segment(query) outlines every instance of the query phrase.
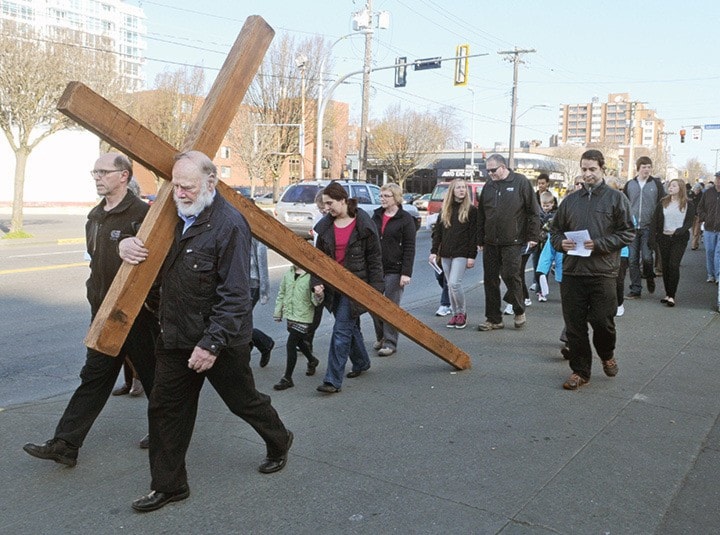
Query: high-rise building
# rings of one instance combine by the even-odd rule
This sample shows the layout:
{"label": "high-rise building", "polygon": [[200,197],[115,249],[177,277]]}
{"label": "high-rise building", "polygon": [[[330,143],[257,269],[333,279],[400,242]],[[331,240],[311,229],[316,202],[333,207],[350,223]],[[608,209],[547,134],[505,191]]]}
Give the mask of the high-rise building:
{"label": "high-rise building", "polygon": [[66,35],[71,31],[81,45],[92,49],[111,50],[117,57],[117,68],[125,83],[125,88],[130,91],[137,91],[144,87],[144,66],[147,34],[144,11],[121,0],[0,0],[0,19],[10,20],[20,25],[29,25],[44,38],[51,40]]}
{"label": "high-rise building", "polygon": [[660,134],[664,129],[664,121],[657,116],[655,110],[646,107],[645,103],[631,100],[628,93],[613,93],[608,95],[608,101],[601,103],[596,96],[590,103],[561,105],[559,110],[558,143],[563,144],[567,143],[580,145],[603,144],[615,145],[620,148],[631,144],[631,126],[633,134],[632,144],[636,147],[655,148],[661,143]]}

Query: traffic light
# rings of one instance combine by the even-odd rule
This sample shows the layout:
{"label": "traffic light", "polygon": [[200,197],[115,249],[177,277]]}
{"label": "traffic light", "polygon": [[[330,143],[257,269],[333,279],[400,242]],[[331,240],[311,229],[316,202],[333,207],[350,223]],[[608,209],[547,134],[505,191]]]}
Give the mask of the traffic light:
{"label": "traffic light", "polygon": [[685,137],[686,131],[685,129],[681,129],[679,132],[680,136],[680,142],[683,143],[685,142]]}
{"label": "traffic light", "polygon": [[397,57],[395,61],[396,66],[395,71],[395,80],[394,87],[406,87],[407,65],[407,57]]}

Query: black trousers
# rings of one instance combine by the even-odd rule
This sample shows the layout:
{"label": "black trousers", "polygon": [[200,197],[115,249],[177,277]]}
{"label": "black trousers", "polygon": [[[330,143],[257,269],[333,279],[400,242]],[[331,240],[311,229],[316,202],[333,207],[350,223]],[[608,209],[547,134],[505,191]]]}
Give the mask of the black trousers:
{"label": "black trousers", "polygon": [[508,288],[502,299],[513,306],[514,314],[524,314],[523,283],[521,277],[521,253],[525,246],[521,245],[498,246],[486,244],[483,248],[483,260],[485,295],[485,313],[487,320],[493,323],[502,323],[502,317],[500,287],[500,277]]}
{"label": "black trousers", "polygon": [[662,265],[662,274],[666,295],[675,299],[680,277],[680,264],[689,240],[689,231],[677,236],[658,235],[657,242],[660,254]]}
{"label": "black trousers", "polygon": [[305,357],[311,362],[313,358],[311,347],[309,346],[307,341],[309,333],[303,334],[291,329],[288,329],[288,338],[286,344],[286,356],[287,354],[286,367],[284,377],[291,379],[294,370],[297,363],[298,349],[302,352]]}
{"label": "black trousers", "polygon": [[82,446],[87,434],[109,398],[118,376],[125,357],[130,359],[144,388],[145,393],[149,396],[153,388],[155,364],[155,341],[159,331],[157,321],[153,315],[143,307],[137,317],[118,356],[115,357],[87,348],[86,361],[80,373],[81,383],[72,396],[56,428],[55,438],[59,438],[78,448]]}
{"label": "black trousers", "polygon": [[161,337],[157,345],[155,386],[150,397],[148,412],[150,429],[150,449],[151,489],[160,492],[175,492],[188,483],[185,459],[192,435],[197,413],[199,395],[206,377],[230,410],[249,424],[265,440],[268,457],[280,457],[287,447],[288,433],[271,403],[270,397],[257,391],[250,366],[250,345],[222,350],[211,369],[201,374],[187,367],[193,349],[164,349]]}
{"label": "black trousers", "polygon": [[560,285],[562,308],[570,354],[569,363],[571,370],[587,380],[591,377],[592,357],[588,327],[588,322],[593,330],[592,342],[599,357],[604,361],[613,358],[616,344],[616,332],[614,318],[617,310],[616,277],[573,276],[563,272],[563,279]]}

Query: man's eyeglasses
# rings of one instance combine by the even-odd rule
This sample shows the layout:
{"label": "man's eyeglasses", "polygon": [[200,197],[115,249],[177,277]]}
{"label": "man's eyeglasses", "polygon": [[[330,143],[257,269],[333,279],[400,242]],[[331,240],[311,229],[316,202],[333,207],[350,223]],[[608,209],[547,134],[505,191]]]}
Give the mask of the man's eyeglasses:
{"label": "man's eyeglasses", "polygon": [[489,174],[493,174],[497,172],[502,166],[499,166],[495,168],[487,168],[488,175]]}
{"label": "man's eyeglasses", "polygon": [[95,169],[90,171],[91,176],[94,178],[104,178],[107,174],[115,172],[122,172],[122,170],[118,169]]}

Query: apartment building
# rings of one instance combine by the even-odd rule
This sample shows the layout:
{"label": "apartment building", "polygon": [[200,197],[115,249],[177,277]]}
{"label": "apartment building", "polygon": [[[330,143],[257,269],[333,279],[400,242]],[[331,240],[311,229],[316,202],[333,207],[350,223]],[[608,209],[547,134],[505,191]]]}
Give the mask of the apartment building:
{"label": "apartment building", "polygon": [[72,33],[83,46],[93,49],[111,50],[116,54],[118,71],[125,81],[125,87],[130,91],[137,91],[145,87],[144,67],[147,33],[144,10],[119,0],[0,0],[0,18],[31,26],[43,37],[50,40]]}

